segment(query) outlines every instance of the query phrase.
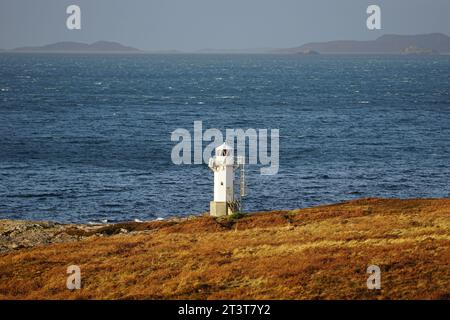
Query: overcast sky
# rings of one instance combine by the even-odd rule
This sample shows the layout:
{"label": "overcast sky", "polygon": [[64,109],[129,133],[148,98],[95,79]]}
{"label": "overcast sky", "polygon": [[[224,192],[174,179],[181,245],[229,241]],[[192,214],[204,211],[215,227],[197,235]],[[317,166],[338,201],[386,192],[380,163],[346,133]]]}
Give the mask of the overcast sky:
{"label": "overcast sky", "polygon": [[[410,34],[441,32],[450,35],[450,0],[276,0],[17,0],[0,0],[0,48],[7,49],[21,46],[40,45],[61,41],[69,41],[92,42],[100,40],[116,41],[145,50],[177,49],[182,50],[194,50],[206,48],[227,49],[261,48],[272,47],[294,47],[307,42],[346,39],[373,39],[385,33]],[[366,9],[369,4],[379,4],[382,10],[382,31],[369,31],[366,27]],[[81,7],[82,17],[82,31],[69,31],[66,27],[66,7],[71,4],[76,4]]]}

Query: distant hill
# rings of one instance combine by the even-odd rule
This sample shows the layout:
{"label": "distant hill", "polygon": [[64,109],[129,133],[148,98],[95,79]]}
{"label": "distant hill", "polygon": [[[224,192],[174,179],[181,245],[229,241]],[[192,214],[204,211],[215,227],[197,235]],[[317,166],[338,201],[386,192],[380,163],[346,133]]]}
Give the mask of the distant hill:
{"label": "distant hill", "polygon": [[22,47],[11,50],[14,52],[38,52],[61,53],[63,52],[68,53],[76,53],[74,52],[83,53],[138,53],[142,51],[133,47],[125,46],[117,42],[101,41],[90,44],[75,42],[59,42],[47,45],[42,46],[30,47]]}
{"label": "distant hill", "polygon": [[375,40],[369,41],[344,40],[325,42],[314,42],[305,44],[299,47],[275,50],[274,53],[296,53],[303,52],[306,50],[316,51],[320,53],[337,53],[341,54],[350,53],[381,53],[390,54],[401,53],[407,48],[420,48],[424,50],[430,50],[437,53],[450,53],[450,37],[444,34],[438,33],[431,33],[433,34],[411,35],[383,35]]}

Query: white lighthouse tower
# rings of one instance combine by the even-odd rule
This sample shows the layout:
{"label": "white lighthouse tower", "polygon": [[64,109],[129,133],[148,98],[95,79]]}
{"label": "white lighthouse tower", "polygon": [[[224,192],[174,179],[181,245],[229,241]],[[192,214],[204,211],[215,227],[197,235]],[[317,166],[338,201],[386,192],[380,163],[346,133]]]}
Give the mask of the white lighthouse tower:
{"label": "white lighthouse tower", "polygon": [[209,166],[214,172],[214,200],[210,202],[210,214],[213,216],[219,216],[230,215],[235,211],[234,198],[234,159],[233,148],[225,143],[216,148],[214,157],[209,160]]}

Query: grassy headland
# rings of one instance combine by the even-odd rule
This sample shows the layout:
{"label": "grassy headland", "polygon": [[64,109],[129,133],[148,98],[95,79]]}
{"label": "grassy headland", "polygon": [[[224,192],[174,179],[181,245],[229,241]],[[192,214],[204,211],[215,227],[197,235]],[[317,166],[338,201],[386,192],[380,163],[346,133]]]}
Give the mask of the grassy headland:
{"label": "grassy headland", "polygon": [[[33,223],[41,231],[35,244],[26,246],[27,230],[26,222],[12,227],[14,222],[6,221],[0,222],[0,237],[4,249],[0,256],[0,299],[450,299],[450,199],[389,200],[385,199],[361,199],[340,204],[295,210],[257,213],[234,219],[217,219],[207,216],[176,220],[139,223],[126,223],[95,227]],[[80,265],[82,276],[81,290],[69,291],[66,287],[66,270],[69,265]],[[374,264],[381,268],[381,290],[368,290],[366,267]],[[10,243],[20,238],[20,245]]]}

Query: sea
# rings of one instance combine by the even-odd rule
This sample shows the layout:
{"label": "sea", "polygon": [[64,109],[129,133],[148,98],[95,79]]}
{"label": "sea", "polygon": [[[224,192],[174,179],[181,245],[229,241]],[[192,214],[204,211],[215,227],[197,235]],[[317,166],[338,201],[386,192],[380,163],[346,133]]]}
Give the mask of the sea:
{"label": "sea", "polygon": [[276,175],[260,175],[261,164],[246,165],[246,195],[242,200],[243,210],[248,212],[309,207],[367,197],[402,198],[423,198],[450,197],[450,56],[352,55],[254,55],[186,54],[158,55],[4,54],[0,55],[0,219],[50,220],[58,222],[93,223],[156,219],[201,214],[208,211],[213,195],[213,173],[206,164],[174,164],[171,154],[176,143],[170,137],[175,130],[184,129],[193,133],[195,121],[201,121],[204,129],[253,129],[279,130],[279,169]]}

